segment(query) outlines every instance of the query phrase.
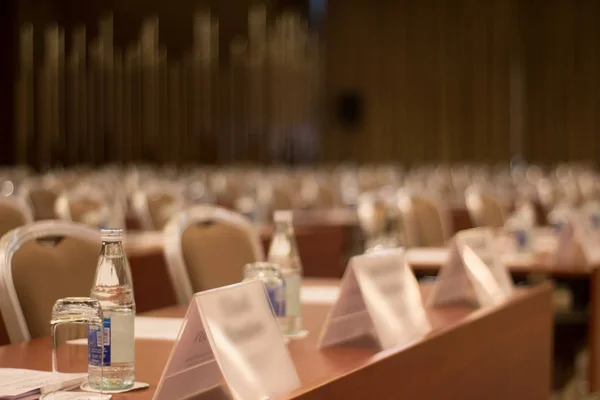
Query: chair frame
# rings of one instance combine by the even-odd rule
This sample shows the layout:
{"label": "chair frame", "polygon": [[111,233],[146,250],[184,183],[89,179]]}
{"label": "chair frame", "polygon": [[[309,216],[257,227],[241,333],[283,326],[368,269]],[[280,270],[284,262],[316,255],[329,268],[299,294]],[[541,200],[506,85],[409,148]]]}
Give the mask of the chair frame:
{"label": "chair frame", "polygon": [[25,201],[18,197],[14,196],[10,196],[8,197],[0,197],[0,206],[8,207],[18,212],[23,216],[25,224],[33,223],[33,214],[31,209]]}
{"label": "chair frame", "polygon": [[249,219],[237,213],[218,206],[206,205],[198,205],[175,214],[165,226],[163,233],[165,257],[167,264],[167,269],[176,293],[178,304],[189,304],[194,294],[190,278],[184,261],[182,245],[182,236],[185,229],[191,225],[211,221],[227,223],[242,229],[250,238],[254,255],[257,260],[264,260],[264,253],[259,234]]}
{"label": "chair frame", "polygon": [[71,203],[80,199],[90,199],[98,202],[99,206],[98,210],[106,220],[105,223],[116,222],[118,228],[125,228],[125,222],[123,216],[123,212],[118,203],[111,207],[108,202],[99,191],[91,187],[87,187],[84,195],[74,190],[65,190],[61,192],[55,201],[54,206],[54,212],[59,219],[73,221],[71,210]]}
{"label": "chair frame", "polygon": [[139,189],[132,193],[131,204],[135,215],[139,220],[142,230],[149,231],[153,231],[157,230],[150,214],[148,202],[148,197],[157,194],[164,194],[172,196],[176,205],[176,207],[182,209],[185,205],[185,200],[178,185],[163,183],[159,184],[155,182],[151,184],[149,189]]}
{"label": "chair frame", "polygon": [[27,205],[33,215],[35,211],[30,195],[32,190],[39,189],[50,191],[56,194],[57,198],[59,197],[62,190],[61,186],[53,176],[43,176],[39,177],[27,177],[22,183],[17,194],[18,198]]}
{"label": "chair frame", "polygon": [[477,184],[471,184],[465,191],[465,202],[468,213],[475,227],[482,227],[486,225],[483,222],[482,209],[483,205],[482,196],[485,195],[490,196],[497,204],[505,222],[508,217],[506,212],[497,196],[489,189]]}
{"label": "chair frame", "polygon": [[31,335],[23,313],[13,280],[12,267],[12,259],[17,250],[26,242],[52,236],[65,236],[99,243],[101,239],[100,231],[83,224],[67,221],[51,220],[53,221],[40,221],[23,227],[17,228],[9,232],[0,239],[0,311],[4,320],[8,335],[11,343],[15,343],[30,340]]}
{"label": "chair frame", "polygon": [[420,198],[426,201],[435,207],[441,225],[442,233],[445,242],[449,241],[453,234],[452,229],[451,210],[446,206],[444,202],[431,192],[423,191],[416,192],[405,189],[400,189],[397,193],[397,206],[400,211],[401,216],[405,230],[405,234],[407,241],[407,247],[417,247],[421,246],[417,233],[416,222],[417,217],[415,214],[413,203],[414,198]]}

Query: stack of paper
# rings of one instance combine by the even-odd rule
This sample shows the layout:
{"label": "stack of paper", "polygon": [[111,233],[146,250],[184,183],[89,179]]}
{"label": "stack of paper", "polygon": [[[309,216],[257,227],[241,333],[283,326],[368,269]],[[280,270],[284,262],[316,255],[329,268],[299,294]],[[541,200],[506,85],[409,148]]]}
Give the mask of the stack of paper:
{"label": "stack of paper", "polygon": [[302,303],[309,304],[331,304],[335,303],[341,289],[337,286],[306,286],[301,288],[301,299]]}
{"label": "stack of paper", "polygon": [[66,388],[73,386],[78,385],[86,379],[87,373],[70,374],[21,369],[0,368],[0,400],[16,400],[35,399],[39,398],[43,390],[50,388],[57,390],[62,387]]}

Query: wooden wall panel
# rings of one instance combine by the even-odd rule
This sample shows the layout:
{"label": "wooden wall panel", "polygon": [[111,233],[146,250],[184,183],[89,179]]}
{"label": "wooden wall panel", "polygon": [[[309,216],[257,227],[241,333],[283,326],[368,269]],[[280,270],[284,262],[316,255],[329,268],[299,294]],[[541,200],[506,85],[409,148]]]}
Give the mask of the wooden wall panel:
{"label": "wooden wall panel", "polygon": [[384,161],[392,160],[408,163],[439,161],[453,162],[466,160],[495,162],[508,160],[515,151],[522,151],[528,159],[547,163],[565,160],[593,159],[600,150],[598,142],[599,89],[600,2],[592,0],[459,0],[451,2],[440,0],[396,1],[329,0],[326,24],[327,57],[326,74],[326,96],[330,104],[334,104],[337,95],[348,87],[365,95],[365,123],[350,134],[332,118],[328,119],[324,139],[325,156],[332,160]]}
{"label": "wooden wall panel", "polygon": [[[475,161],[506,161],[512,153],[521,149],[529,160],[546,163],[568,160],[597,159],[600,149],[600,0],[328,0],[325,22],[324,119],[322,138],[324,161],[397,161],[405,163]],[[191,14],[201,1],[179,0],[175,3],[161,0],[107,0],[103,2],[10,0],[2,15],[10,22],[31,20],[38,28],[55,19],[69,28],[82,21],[92,26],[104,10],[114,10],[117,43],[124,44],[137,35],[141,18],[156,13],[161,17],[161,41],[173,49],[186,46],[191,37]],[[246,30],[246,9],[252,0],[221,1],[206,0],[222,21],[222,43],[228,42],[233,36]],[[365,101],[364,124],[351,131],[344,129],[336,120],[334,109],[337,95],[348,90],[363,93]],[[307,1],[267,0],[273,10],[290,3],[304,9]],[[12,132],[10,112],[1,112],[3,124]],[[8,71],[0,74],[5,89],[10,87],[10,65]],[[9,106],[12,98],[5,90],[0,102]],[[9,36],[3,36],[2,43],[10,43]],[[1,156],[5,162],[12,157]]]}
{"label": "wooden wall panel", "polygon": [[0,154],[0,164],[9,164],[13,162],[13,155],[11,151],[13,147],[13,138],[12,134],[14,123],[14,96],[12,95],[14,85],[13,81],[15,64],[13,61],[17,51],[15,40],[16,38],[16,25],[15,21],[16,13],[16,6],[13,0],[6,0],[0,3],[0,56],[3,60],[0,65],[0,138],[3,144]]}
{"label": "wooden wall panel", "polygon": [[595,160],[600,152],[600,115],[599,88],[600,60],[598,55],[600,43],[600,2],[592,0],[552,0],[548,1],[531,0],[523,2],[520,23],[523,36],[527,89],[527,107],[526,136],[527,152],[533,160],[547,163],[564,160],[581,159]]}

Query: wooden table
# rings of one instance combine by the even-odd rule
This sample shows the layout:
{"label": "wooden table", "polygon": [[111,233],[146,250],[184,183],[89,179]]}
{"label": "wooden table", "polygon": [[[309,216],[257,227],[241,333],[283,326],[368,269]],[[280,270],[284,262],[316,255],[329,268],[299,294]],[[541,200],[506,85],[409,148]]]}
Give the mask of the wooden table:
{"label": "wooden table", "polygon": [[[600,390],[600,271],[599,267],[591,268],[582,261],[565,264],[554,264],[548,260],[528,263],[516,263],[507,265],[510,271],[513,276],[521,276],[533,274],[539,274],[557,280],[561,279],[578,280],[586,282],[589,286],[590,300],[589,298],[588,333],[588,343],[590,359],[589,362],[589,373],[590,389],[595,392]],[[411,267],[416,274],[436,275],[442,264],[438,262],[425,262],[421,261],[411,263]]]}
{"label": "wooden table", "polygon": [[[295,233],[300,255],[303,262],[305,276],[321,278],[341,278],[345,269],[349,257],[363,251],[363,239],[356,212],[352,209],[340,208],[328,210],[300,210],[294,212]],[[468,211],[464,206],[454,206],[450,211],[453,232],[473,227]],[[268,225],[260,228],[261,240],[266,254],[272,234],[272,226]],[[144,237],[147,233],[133,229],[129,232],[135,236]],[[140,227],[131,221],[128,226],[132,228]],[[150,235],[159,235],[161,232],[151,232]]]}
{"label": "wooden table", "polygon": [[[551,285],[545,284],[533,288],[521,289],[502,306],[478,310],[460,305],[427,311],[434,330],[429,336],[412,344],[381,351],[362,342],[359,347],[341,346],[320,351],[316,349],[317,337],[331,305],[305,304],[303,308],[305,327],[311,332],[307,338],[289,343],[290,352],[302,382],[302,387],[282,398],[307,399],[396,399],[401,398],[422,400],[448,398],[481,400],[508,399],[547,400],[550,395],[552,334]],[[138,380],[150,383],[150,389],[113,396],[114,400],[151,399],[172,346],[173,342],[153,340],[136,340],[136,368]],[[20,344],[0,347],[0,367],[25,368],[47,370],[51,368],[51,345],[48,337]],[[158,317],[183,317],[186,307],[174,306],[146,314]],[[73,352],[73,357],[85,362],[86,351]],[[423,296],[427,297],[432,287],[422,286]],[[222,398],[216,392],[209,398]]]}

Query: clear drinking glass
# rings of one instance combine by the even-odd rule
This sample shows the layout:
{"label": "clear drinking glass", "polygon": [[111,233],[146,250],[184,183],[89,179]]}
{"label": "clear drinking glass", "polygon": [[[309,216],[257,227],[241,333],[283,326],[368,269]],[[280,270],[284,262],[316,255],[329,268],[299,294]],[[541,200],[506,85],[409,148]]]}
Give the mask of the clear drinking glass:
{"label": "clear drinking glass", "polygon": [[[81,391],[81,387],[87,386],[88,380],[88,359],[93,356],[103,359],[104,339],[103,314],[99,300],[83,297],[72,297],[57,300],[53,308],[50,324],[51,328],[52,352],[52,372],[56,374],[56,380],[43,387],[41,399],[46,400],[100,400],[110,398],[104,392],[102,386],[93,392]],[[95,346],[88,347],[88,339],[94,342]],[[89,349],[100,354],[91,355]]]}
{"label": "clear drinking glass", "polygon": [[272,309],[280,324],[284,323],[281,318],[285,317],[285,284],[278,264],[266,262],[254,262],[254,263],[245,264],[243,281],[258,279],[262,281],[265,287]]}

